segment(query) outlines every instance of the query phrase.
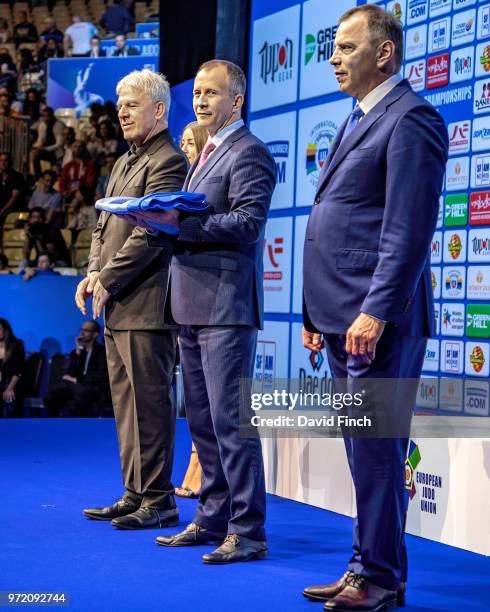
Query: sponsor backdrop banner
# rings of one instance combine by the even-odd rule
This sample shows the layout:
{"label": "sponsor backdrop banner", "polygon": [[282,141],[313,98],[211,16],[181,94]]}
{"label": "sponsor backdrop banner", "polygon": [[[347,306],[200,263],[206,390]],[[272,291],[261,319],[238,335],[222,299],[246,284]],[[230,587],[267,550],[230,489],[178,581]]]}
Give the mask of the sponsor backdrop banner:
{"label": "sponsor backdrop banner", "polygon": [[[158,57],[160,48],[159,39],[155,39],[151,40],[149,36],[145,37],[127,39],[126,46],[134,48],[137,50],[139,55],[146,56]],[[115,39],[105,39],[101,41],[101,48],[105,50],[108,57],[113,55],[117,48],[115,43]]]}
{"label": "sponsor backdrop banner", "polygon": [[115,90],[118,81],[131,71],[146,68],[158,71],[158,59],[140,56],[118,58],[74,58],[52,59],[48,60],[48,78],[47,101],[48,105],[53,108],[74,108],[79,116],[85,110],[89,109],[92,103],[111,100],[115,102],[117,98]]}
{"label": "sponsor backdrop banner", "polygon": [[[430,250],[437,336],[428,341],[423,380],[418,396],[417,409],[423,414],[489,416],[490,303],[490,2],[479,0],[400,0],[374,3],[393,13],[404,24],[405,54],[401,74],[410,81],[414,90],[437,108],[447,124],[450,147],[436,232]],[[366,4],[365,0],[253,0],[251,11],[249,91],[249,116],[251,129],[267,143],[276,162],[278,186],[275,190],[264,252],[266,326],[281,322],[288,339],[287,354],[280,356],[282,368],[287,360],[289,377],[310,376],[322,379],[324,365],[310,360],[310,355],[301,346],[301,322],[303,239],[318,176],[339,127],[352,108],[354,100],[340,93],[328,60],[331,55],[339,16],[353,6]],[[422,476],[435,491],[429,491],[424,480],[418,490],[425,504],[413,503],[409,516],[409,530],[416,533],[482,552],[490,549],[490,543],[471,540],[474,534],[452,531],[447,517],[466,513],[444,494],[456,473],[461,474],[465,467],[437,466],[428,440],[418,442],[428,476]],[[322,505],[321,496],[297,485],[292,493],[276,472],[268,481],[270,490],[289,491],[294,498]],[[337,503],[337,511],[352,513],[352,500],[349,493],[341,510]],[[449,460],[456,456],[457,444],[453,440],[445,452]],[[282,452],[268,440],[268,453]],[[436,509],[429,503],[431,494],[437,496]],[[431,474],[442,474],[439,482]],[[471,446],[479,441],[466,441]],[[327,446],[335,441],[325,440]]]}

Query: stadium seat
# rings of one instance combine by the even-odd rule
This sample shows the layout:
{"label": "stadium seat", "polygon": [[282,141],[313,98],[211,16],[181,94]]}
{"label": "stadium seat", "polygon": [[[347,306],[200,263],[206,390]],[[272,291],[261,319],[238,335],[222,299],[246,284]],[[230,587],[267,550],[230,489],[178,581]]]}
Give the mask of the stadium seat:
{"label": "stadium seat", "polygon": [[3,252],[8,257],[10,266],[18,265],[23,259],[23,247],[25,239],[25,233],[23,229],[12,229],[4,232],[3,239]]}
{"label": "stadium seat", "polygon": [[90,248],[92,237],[92,230],[86,229],[80,232],[77,238],[75,246],[75,265],[77,268],[81,268],[87,265]]}
{"label": "stadium seat", "polygon": [[8,213],[5,219],[3,226],[4,231],[15,229],[16,223],[20,221],[24,221],[28,219],[29,213],[28,211],[13,211]]}
{"label": "stadium seat", "polygon": [[22,380],[23,384],[24,402],[23,417],[45,416],[44,403],[42,399],[39,395],[41,376],[44,360],[43,355],[39,352],[34,352],[27,355],[24,368],[24,374]]}

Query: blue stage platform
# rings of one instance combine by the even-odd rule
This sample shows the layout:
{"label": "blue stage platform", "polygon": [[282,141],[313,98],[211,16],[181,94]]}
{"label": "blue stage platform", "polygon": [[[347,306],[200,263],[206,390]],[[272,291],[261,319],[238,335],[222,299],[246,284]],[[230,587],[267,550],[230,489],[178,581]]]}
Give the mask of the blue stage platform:
{"label": "blue stage platform", "polygon": [[[2,476],[2,492],[0,528],[0,591],[67,591],[70,595],[69,611],[191,611],[206,610],[210,612],[322,610],[322,605],[308,602],[300,596],[303,586],[336,579],[344,570],[350,543],[351,519],[312,507],[269,495],[267,526],[271,556],[265,561],[225,566],[207,566],[201,563],[201,555],[212,548],[165,549],[156,545],[153,538],[163,531],[121,532],[104,522],[89,521],[81,515],[81,508],[109,502],[120,494],[120,477],[115,426],[112,420],[22,420],[0,421],[0,472]],[[408,537],[411,572],[406,612],[437,610],[490,610],[490,559],[415,537]],[[175,482],[180,483],[187,463],[190,442],[185,421],[178,421]],[[179,501],[182,526],[191,521],[196,501]]]}

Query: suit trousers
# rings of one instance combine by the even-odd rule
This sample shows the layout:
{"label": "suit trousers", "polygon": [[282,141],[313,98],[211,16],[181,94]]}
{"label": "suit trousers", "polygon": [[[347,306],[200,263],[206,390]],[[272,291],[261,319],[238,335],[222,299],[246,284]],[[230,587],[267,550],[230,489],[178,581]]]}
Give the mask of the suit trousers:
{"label": "suit trousers", "polygon": [[[367,437],[355,435],[344,428],[344,441],[349,465],[354,484],[357,509],[353,532],[353,554],[349,564],[349,569],[385,589],[395,590],[401,581],[407,582],[407,558],[404,535],[408,496],[405,487],[405,465],[408,442],[408,437]],[[352,389],[351,384],[362,384],[362,379],[379,380],[379,387],[383,385],[391,391],[383,394],[379,414],[394,411],[396,416],[393,422],[403,423],[402,430],[408,430],[416,398],[416,380],[420,377],[427,343],[427,338],[397,336],[388,326],[377,345],[375,358],[370,364],[365,359],[353,357],[345,352],[345,335],[328,334],[324,336],[329,364],[335,384],[340,379],[346,381],[348,389]]]}
{"label": "suit trousers", "polygon": [[252,379],[257,335],[257,329],[245,326],[181,326],[179,341],[187,419],[203,472],[202,486],[198,507],[193,521],[200,526],[217,532],[237,534],[255,540],[265,541],[265,483],[261,443],[259,439],[241,437],[239,431],[240,409],[240,379]]}
{"label": "suit trousers", "polygon": [[115,330],[105,328],[105,341],[110,385],[118,437],[123,480],[126,490],[125,497],[142,505],[162,509],[175,508],[174,489],[171,480],[174,452],[175,422],[175,409],[171,397],[171,385],[175,360],[176,330]]}

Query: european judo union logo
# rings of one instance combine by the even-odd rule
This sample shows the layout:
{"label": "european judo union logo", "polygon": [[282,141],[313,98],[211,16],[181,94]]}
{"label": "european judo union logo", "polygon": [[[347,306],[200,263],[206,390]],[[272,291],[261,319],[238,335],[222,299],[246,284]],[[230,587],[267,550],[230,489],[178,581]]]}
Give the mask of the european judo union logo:
{"label": "european judo union logo", "polygon": [[410,499],[412,499],[416,495],[415,478],[415,471],[421,460],[421,455],[418,447],[411,439],[409,449],[405,465],[405,469],[406,479],[405,488],[408,490]]}

